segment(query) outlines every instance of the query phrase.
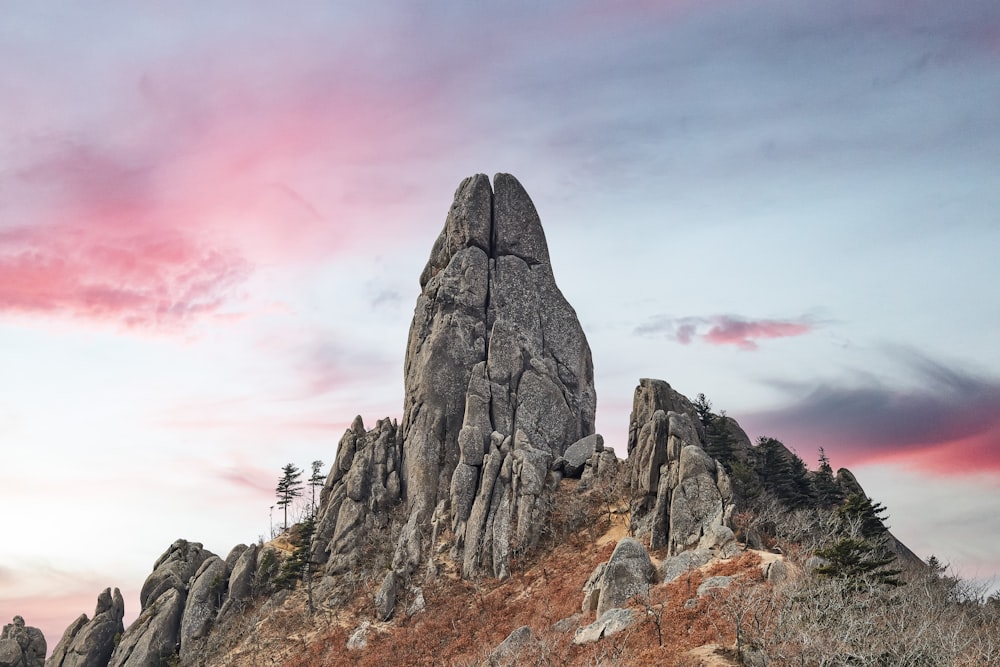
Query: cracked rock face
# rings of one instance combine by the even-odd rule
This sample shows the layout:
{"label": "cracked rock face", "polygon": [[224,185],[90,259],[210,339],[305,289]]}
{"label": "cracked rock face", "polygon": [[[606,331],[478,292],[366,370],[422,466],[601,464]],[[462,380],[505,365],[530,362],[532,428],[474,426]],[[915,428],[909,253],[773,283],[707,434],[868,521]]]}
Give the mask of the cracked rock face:
{"label": "cracked rock face", "polygon": [[85,613],[67,628],[46,664],[50,667],[106,667],[115,647],[116,635],[120,638],[123,633],[124,602],[120,591],[115,587],[113,594],[110,588],[105,590],[99,595],[93,618],[89,620]]}
{"label": "cracked rock face", "polygon": [[12,623],[5,625],[0,633],[0,664],[4,667],[42,667],[45,660],[46,648],[46,642],[41,630],[35,627],[27,626],[22,616],[15,616]]}
{"label": "cracked rock face", "polygon": [[634,496],[632,511],[632,529],[635,534],[648,534],[651,548],[669,547],[669,554],[677,554],[693,548],[715,549],[728,556],[737,547],[729,525],[734,506],[732,487],[724,468],[703,451],[704,432],[694,408],[688,399],[660,380],[642,379],[635,391],[629,430],[629,480]]}
{"label": "cracked rock face", "polygon": [[314,563],[325,564],[326,574],[339,574],[357,565],[364,543],[373,529],[388,520],[389,510],[401,499],[401,435],[396,422],[388,419],[379,420],[373,429],[367,431],[359,415],[343,436],[338,447],[337,456],[322,490],[311,556]]}
{"label": "cracked rock face", "polygon": [[181,638],[182,620],[189,591],[204,563],[215,556],[200,544],[181,539],[174,542],[155,563],[153,571],[147,578],[140,593],[141,613],[122,635],[111,656],[109,667],[136,667],[153,664],[170,659],[176,655]]}
{"label": "cracked rock face", "polygon": [[506,174],[496,174],[492,189],[485,174],[466,178],[459,187],[445,224],[420,278],[421,289],[410,330],[405,362],[405,398],[402,431],[403,485],[411,520],[400,541],[395,565],[406,574],[413,571],[426,549],[418,526],[448,520],[457,540],[453,552],[467,577],[480,572],[500,577],[507,576],[512,549],[533,545],[550,464],[575,442],[594,432],[595,398],[591,352],[575,312],[556,286],[539,217],[531,200],[516,179]]}

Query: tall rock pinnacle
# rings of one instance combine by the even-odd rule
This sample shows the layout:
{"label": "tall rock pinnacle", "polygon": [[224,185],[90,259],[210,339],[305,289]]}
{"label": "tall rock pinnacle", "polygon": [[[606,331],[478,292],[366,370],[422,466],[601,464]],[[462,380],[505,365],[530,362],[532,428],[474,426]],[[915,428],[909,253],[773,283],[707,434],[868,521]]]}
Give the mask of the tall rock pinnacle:
{"label": "tall rock pinnacle", "polygon": [[534,205],[518,181],[508,174],[496,174],[492,190],[488,178],[481,174],[465,179],[459,186],[445,223],[420,278],[421,292],[416,305],[406,352],[402,460],[404,492],[411,518],[397,551],[396,568],[412,571],[422,552],[417,525],[449,518],[456,537],[455,554],[463,559],[466,574],[482,570],[500,577],[507,571],[511,541],[524,546],[537,538],[532,527],[550,464],[577,440],[594,432],[595,398],[591,352],[575,312],[555,284],[542,225]]}

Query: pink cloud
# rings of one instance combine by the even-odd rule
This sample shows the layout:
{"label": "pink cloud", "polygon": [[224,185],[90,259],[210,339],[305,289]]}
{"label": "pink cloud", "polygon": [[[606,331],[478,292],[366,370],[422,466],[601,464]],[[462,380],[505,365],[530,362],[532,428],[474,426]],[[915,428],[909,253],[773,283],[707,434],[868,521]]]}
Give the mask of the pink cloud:
{"label": "pink cloud", "polygon": [[710,329],[699,337],[706,342],[716,345],[734,345],[745,350],[753,350],[757,349],[756,339],[768,339],[799,336],[811,332],[814,328],[812,324],[800,321],[762,320],[748,320],[737,317],[722,315],[711,318],[713,323]]}
{"label": "pink cloud", "polygon": [[129,232],[106,227],[88,230],[69,225],[15,230],[0,235],[0,312],[28,314],[63,315],[116,322],[127,327],[169,329],[181,326],[198,316],[219,311],[236,286],[251,272],[248,262],[233,251],[207,245],[176,230],[154,228],[139,232]]}
{"label": "pink cloud", "polygon": [[697,339],[713,345],[733,345],[743,350],[752,351],[758,348],[757,340],[800,336],[812,332],[817,326],[813,320],[804,317],[796,320],[751,319],[733,315],[714,315],[705,317],[698,316],[678,318],[662,317],[656,318],[636,328],[635,333],[642,335],[658,335],[663,334],[682,344],[687,345]]}

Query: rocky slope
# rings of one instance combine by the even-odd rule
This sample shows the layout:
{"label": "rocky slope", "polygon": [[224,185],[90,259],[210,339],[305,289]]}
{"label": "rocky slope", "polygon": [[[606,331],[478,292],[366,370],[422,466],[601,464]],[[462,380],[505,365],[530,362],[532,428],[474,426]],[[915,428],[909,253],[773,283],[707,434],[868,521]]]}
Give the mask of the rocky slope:
{"label": "rocky slope", "polygon": [[[174,542],[157,561],[142,588],[140,617],[122,629],[123,604],[118,590],[102,592],[92,619],[84,615],[71,624],[46,664],[55,667],[135,667],[147,665],[358,664],[509,664],[591,664],[602,661],[674,664],[720,664],[726,658],[704,649],[711,635],[728,645],[742,636],[726,618],[725,604],[709,605],[737,574],[757,588],[777,586],[802,567],[746,548],[783,544],[782,515],[747,524],[746,499],[759,491],[757,451],[734,419],[710,415],[661,380],[643,379],[635,389],[624,462],[594,432],[595,395],[591,352],[575,312],[557,288],[537,210],[519,183],[510,175],[498,174],[492,182],[481,174],[462,181],[423,272],[405,354],[403,422],[385,418],[368,428],[359,415],[341,439],[321,495],[311,536],[301,525],[270,544],[238,545],[224,559],[185,539]],[[23,620],[0,638],[0,667],[29,667],[39,650]],[[842,470],[833,484],[844,494],[864,493],[850,473]],[[794,463],[794,454],[775,442],[771,454]],[[724,440],[725,463],[706,453]],[[304,552],[308,568],[290,568]],[[751,655],[737,645],[736,658]],[[738,483],[726,470],[740,470]]]}

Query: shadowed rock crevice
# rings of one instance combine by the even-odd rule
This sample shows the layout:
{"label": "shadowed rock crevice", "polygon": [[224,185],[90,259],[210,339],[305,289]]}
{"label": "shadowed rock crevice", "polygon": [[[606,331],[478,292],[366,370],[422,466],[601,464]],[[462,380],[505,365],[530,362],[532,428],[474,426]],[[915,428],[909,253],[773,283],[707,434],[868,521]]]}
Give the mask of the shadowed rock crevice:
{"label": "shadowed rock crevice", "polygon": [[648,537],[651,548],[668,547],[669,554],[677,554],[690,549],[713,549],[730,556],[737,548],[730,521],[735,507],[732,485],[724,467],[701,449],[706,435],[693,404],[661,380],[642,379],[635,391],[629,429],[628,460],[629,482],[633,495],[631,529],[636,536]]}
{"label": "shadowed rock crevice", "polygon": [[427,533],[439,536],[445,527],[454,533],[452,556],[467,577],[479,573],[507,577],[512,550],[528,548],[537,541],[540,505],[552,463],[574,442],[593,433],[596,401],[590,349],[575,313],[556,286],[538,213],[523,187],[509,174],[496,174],[492,190],[485,174],[466,178],[457,190],[444,227],[420,276],[421,289],[410,330],[405,365],[405,400],[402,426],[404,490],[411,519],[400,538],[395,565],[399,576],[411,574],[427,549],[417,528],[438,520]]}

